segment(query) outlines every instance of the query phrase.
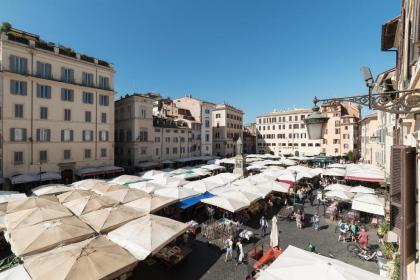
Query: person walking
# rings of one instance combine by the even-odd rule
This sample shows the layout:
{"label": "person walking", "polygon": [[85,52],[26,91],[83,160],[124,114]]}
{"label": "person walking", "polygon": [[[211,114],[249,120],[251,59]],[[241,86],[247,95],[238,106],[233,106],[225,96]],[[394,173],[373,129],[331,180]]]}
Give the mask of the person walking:
{"label": "person walking", "polygon": [[345,242],[346,240],[346,238],[345,237],[348,230],[348,228],[347,224],[340,219],[338,223],[339,234],[338,241],[339,243],[340,241]]}
{"label": "person walking", "polygon": [[266,234],[266,231],[268,227],[268,223],[264,216],[262,216],[260,220],[261,235],[263,238]]}
{"label": "person walking", "polygon": [[241,239],[239,239],[236,245],[238,249],[239,253],[238,260],[237,258],[237,263],[236,265],[242,264],[244,256],[243,247],[241,241]]}
{"label": "person walking", "polygon": [[313,219],[313,226],[316,231],[320,230],[319,229],[319,221],[320,223],[319,216],[316,214],[314,214]]}
{"label": "person walking", "polygon": [[359,233],[358,237],[358,241],[360,245],[364,250],[368,250],[368,235],[364,228],[363,227]]}
{"label": "person walking", "polygon": [[354,220],[352,220],[350,226],[349,224],[349,228],[351,236],[351,241],[354,242],[356,241],[357,233],[357,226]]}
{"label": "person walking", "polygon": [[232,259],[233,257],[233,251],[232,253],[233,247],[233,243],[232,238],[234,237],[230,236],[225,242],[226,249],[225,262],[227,262],[229,258]]}
{"label": "person walking", "polygon": [[300,209],[299,209],[296,214],[295,216],[296,220],[296,223],[297,229],[301,230],[302,228],[302,218],[303,218],[301,213]]}

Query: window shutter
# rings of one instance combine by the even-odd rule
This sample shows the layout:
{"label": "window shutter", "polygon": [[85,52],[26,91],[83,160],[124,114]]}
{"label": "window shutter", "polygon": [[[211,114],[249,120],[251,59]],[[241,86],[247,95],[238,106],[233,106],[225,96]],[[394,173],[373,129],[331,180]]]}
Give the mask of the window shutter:
{"label": "window shutter", "polygon": [[47,78],[51,78],[52,74],[52,65],[48,63],[46,63],[45,66],[45,73]]}
{"label": "window shutter", "polygon": [[27,82],[21,82],[22,86],[22,95],[26,96],[27,94]]}
{"label": "window shutter", "polygon": [[90,131],[91,137],[91,141],[94,141],[94,134],[93,130]]}
{"label": "window shutter", "polygon": [[73,84],[74,80],[74,70],[70,70],[70,82],[72,82]]}
{"label": "window shutter", "polygon": [[36,140],[39,141],[40,141],[40,129],[36,129]]}
{"label": "window shutter", "polygon": [[70,90],[70,101],[74,101],[74,91],[72,90]]}
{"label": "window shutter", "polygon": [[10,141],[15,141],[15,128],[10,128]]}
{"label": "window shutter", "polygon": [[86,137],[85,136],[86,132],[87,131],[83,130],[82,135],[82,141],[86,141]]}
{"label": "window shutter", "polygon": [[16,71],[16,56],[12,55],[10,55],[9,60],[9,69],[14,72]]}
{"label": "window shutter", "polygon": [[16,81],[14,80],[10,80],[10,93],[15,94],[16,94]]}
{"label": "window shutter", "polygon": [[27,60],[28,59],[24,58],[22,60],[22,70],[24,74],[27,74],[28,72],[27,64]]}
{"label": "window shutter", "polygon": [[61,92],[61,100],[65,100],[65,92],[64,94],[65,91],[62,87]]}
{"label": "window shutter", "polygon": [[51,140],[51,130],[49,129],[47,129],[47,141],[50,142]]}
{"label": "window shutter", "polygon": [[73,141],[73,130],[70,130],[70,141]]}
{"label": "window shutter", "polygon": [[41,85],[37,84],[37,97],[41,97]]}
{"label": "window shutter", "polygon": [[61,69],[61,80],[63,80],[64,82],[65,78],[65,69],[63,66]]}
{"label": "window shutter", "polygon": [[61,130],[61,140],[63,143],[64,139],[64,130]]}
{"label": "window shutter", "polygon": [[24,129],[23,130],[23,141],[26,141],[27,139],[27,132],[26,128]]}
{"label": "window shutter", "polygon": [[38,61],[37,60],[36,66],[37,64],[36,75],[39,77],[43,76],[42,75],[42,70],[41,72],[42,64],[42,63]]}
{"label": "window shutter", "polygon": [[48,99],[51,99],[51,86],[47,86],[47,95]]}

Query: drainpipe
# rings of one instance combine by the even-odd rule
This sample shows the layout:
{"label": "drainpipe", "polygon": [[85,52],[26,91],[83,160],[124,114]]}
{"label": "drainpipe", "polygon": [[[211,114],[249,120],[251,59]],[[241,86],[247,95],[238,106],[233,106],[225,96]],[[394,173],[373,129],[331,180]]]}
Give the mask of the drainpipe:
{"label": "drainpipe", "polygon": [[[98,99],[98,92],[96,89],[95,94],[95,143],[95,162],[97,159],[97,154],[98,136]],[[96,67],[95,69],[95,76],[96,86],[98,86],[98,72]]]}
{"label": "drainpipe", "polygon": [[[33,135],[33,108],[34,104],[33,89],[34,84],[33,83],[33,79],[31,79],[31,87],[30,85],[31,91],[31,103],[30,122],[30,165],[34,164],[33,163],[33,140],[34,142]],[[33,75],[34,71],[34,51],[32,50],[30,51],[31,57],[31,73],[29,74]]]}

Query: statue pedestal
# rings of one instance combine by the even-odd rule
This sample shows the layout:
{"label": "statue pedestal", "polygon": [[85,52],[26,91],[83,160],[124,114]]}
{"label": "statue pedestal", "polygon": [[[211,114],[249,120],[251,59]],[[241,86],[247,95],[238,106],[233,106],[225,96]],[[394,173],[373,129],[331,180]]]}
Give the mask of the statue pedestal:
{"label": "statue pedestal", "polygon": [[233,171],[233,174],[237,174],[242,176],[245,177],[248,175],[245,166],[245,157],[242,155],[237,155],[235,158],[235,167]]}

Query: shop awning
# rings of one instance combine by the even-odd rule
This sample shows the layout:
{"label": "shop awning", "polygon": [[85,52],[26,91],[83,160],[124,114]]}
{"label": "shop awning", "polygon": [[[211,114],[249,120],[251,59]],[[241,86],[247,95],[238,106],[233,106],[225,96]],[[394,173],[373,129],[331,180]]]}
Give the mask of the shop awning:
{"label": "shop awning", "polygon": [[82,177],[96,176],[100,175],[111,174],[122,173],[124,172],[124,168],[116,166],[103,166],[99,167],[95,167],[83,168],[77,171],[76,174],[77,176]]}
{"label": "shop awning", "polygon": [[178,205],[179,208],[184,209],[188,208],[200,202],[202,200],[200,199],[210,198],[214,196],[214,195],[209,192],[206,192],[202,194],[201,195],[185,199],[179,202]]}
{"label": "shop awning", "polygon": [[359,181],[372,182],[383,182],[385,178],[385,173],[383,170],[376,166],[368,164],[349,164],[351,165],[347,165],[346,169],[345,178],[347,180]]}

